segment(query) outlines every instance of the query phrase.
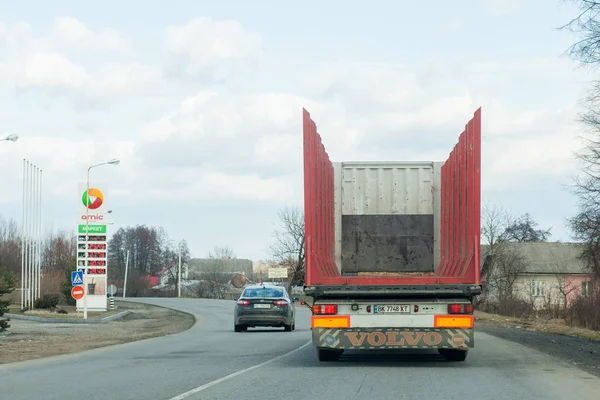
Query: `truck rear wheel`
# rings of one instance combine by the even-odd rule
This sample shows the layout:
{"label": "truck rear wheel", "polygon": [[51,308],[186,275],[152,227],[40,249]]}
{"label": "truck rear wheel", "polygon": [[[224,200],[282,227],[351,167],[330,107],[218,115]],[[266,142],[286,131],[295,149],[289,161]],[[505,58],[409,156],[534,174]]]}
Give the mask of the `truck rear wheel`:
{"label": "truck rear wheel", "polygon": [[443,356],[446,361],[465,361],[466,357],[467,357],[468,351],[464,350],[444,349],[438,349],[439,353]]}
{"label": "truck rear wheel", "polygon": [[317,357],[319,361],[335,361],[339,360],[339,359],[343,353],[343,350],[339,350],[323,349],[318,348],[317,351]]}

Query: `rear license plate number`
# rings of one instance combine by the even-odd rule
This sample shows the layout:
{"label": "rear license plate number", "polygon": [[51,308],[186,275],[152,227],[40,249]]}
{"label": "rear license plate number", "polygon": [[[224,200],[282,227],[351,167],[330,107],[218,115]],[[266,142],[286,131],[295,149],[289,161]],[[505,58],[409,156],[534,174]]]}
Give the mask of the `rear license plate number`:
{"label": "rear license plate number", "polygon": [[410,313],[410,306],[408,305],[375,305],[374,308],[374,313]]}
{"label": "rear license plate number", "polygon": [[254,308],[262,308],[264,309],[271,308],[271,305],[269,304],[254,304]]}

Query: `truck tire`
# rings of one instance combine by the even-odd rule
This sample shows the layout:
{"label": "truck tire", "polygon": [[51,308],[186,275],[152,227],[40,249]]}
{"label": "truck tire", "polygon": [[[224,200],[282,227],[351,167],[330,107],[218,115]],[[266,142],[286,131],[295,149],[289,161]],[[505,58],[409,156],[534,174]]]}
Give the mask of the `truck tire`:
{"label": "truck tire", "polygon": [[439,353],[443,356],[446,361],[464,361],[467,357],[468,351],[466,350],[443,349],[442,349],[438,349]]}
{"label": "truck tire", "polygon": [[323,362],[334,361],[338,361],[342,354],[343,354],[343,350],[337,350],[323,349],[317,348],[317,356],[318,360]]}

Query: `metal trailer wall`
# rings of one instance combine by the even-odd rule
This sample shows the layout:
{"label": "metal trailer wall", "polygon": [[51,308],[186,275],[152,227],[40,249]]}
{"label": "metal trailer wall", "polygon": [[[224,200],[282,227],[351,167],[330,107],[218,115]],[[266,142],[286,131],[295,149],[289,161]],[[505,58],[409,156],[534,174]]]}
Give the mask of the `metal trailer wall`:
{"label": "metal trailer wall", "polygon": [[[341,183],[334,187],[336,204],[341,202],[341,218],[336,218],[336,260],[341,260],[342,274],[389,273],[433,273],[439,262],[439,222],[440,212],[434,208],[439,197],[439,169],[440,165],[432,162],[353,162],[351,163],[334,163],[335,175],[342,175],[337,181]],[[340,211],[336,209],[336,217]]]}
{"label": "metal trailer wall", "polygon": [[[304,150],[306,285],[364,284],[369,285],[443,284],[479,284],[481,124],[481,109],[478,109],[459,137],[459,141],[443,164],[433,162],[411,163],[338,163],[334,168],[325,150],[315,124],[307,111],[303,109]],[[374,225],[385,233],[382,241],[371,243],[380,250],[367,249],[364,257],[347,265],[353,235],[367,233]],[[410,265],[398,258],[377,265],[373,257],[391,257],[395,245],[402,252],[409,242],[417,244],[413,248],[421,261]],[[400,273],[419,271],[420,275],[366,276],[348,276],[347,272],[354,273],[367,270],[371,272],[389,272],[400,265]],[[433,244],[433,266],[425,249]],[[395,232],[409,232],[401,239],[395,236]],[[376,179],[369,179],[368,168],[374,171]],[[382,246],[383,242],[391,240],[392,246]],[[412,223],[413,230],[405,230]],[[349,195],[342,193],[344,186]],[[415,226],[415,218],[420,221]]]}

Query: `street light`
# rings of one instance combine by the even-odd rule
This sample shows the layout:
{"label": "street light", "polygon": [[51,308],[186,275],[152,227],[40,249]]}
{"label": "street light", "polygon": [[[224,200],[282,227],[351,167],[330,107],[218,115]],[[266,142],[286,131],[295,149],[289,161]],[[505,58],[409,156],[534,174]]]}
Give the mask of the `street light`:
{"label": "street light", "polygon": [[0,143],[2,141],[10,141],[14,142],[18,140],[18,136],[13,134],[12,134],[10,135],[9,135],[4,138],[0,139]]}
{"label": "street light", "polygon": [[[104,165],[117,165],[120,163],[120,159],[115,158],[105,162],[93,165],[88,168],[87,175],[87,180],[86,203],[86,244],[90,245],[89,244],[89,207],[90,203],[89,201],[90,179],[90,170],[93,168]],[[87,319],[87,285],[86,280],[87,274],[87,270],[84,265],[84,319]]]}

